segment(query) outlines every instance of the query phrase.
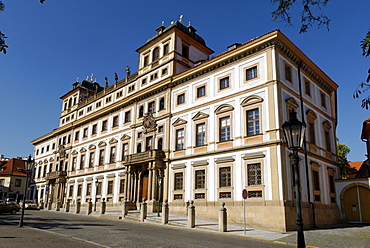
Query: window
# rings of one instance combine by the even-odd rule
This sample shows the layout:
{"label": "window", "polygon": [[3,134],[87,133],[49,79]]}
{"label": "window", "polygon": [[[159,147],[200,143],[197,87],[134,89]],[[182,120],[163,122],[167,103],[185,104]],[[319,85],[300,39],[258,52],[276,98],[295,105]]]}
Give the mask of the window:
{"label": "window", "polygon": [[315,202],[319,202],[321,201],[320,190],[320,181],[319,174],[318,170],[313,170],[312,173],[313,186],[314,194],[314,200]]}
{"label": "window", "polygon": [[151,102],[149,102],[148,105],[148,113],[154,113],[155,111],[155,102],[153,101]]}
{"label": "window", "polygon": [[92,110],[92,106],[88,106],[90,107],[87,107],[87,112],[93,111]]}
{"label": "window", "polygon": [[107,129],[107,120],[106,120],[102,122],[102,127],[101,131],[106,131]]}
{"label": "window", "polygon": [[124,119],[125,123],[131,122],[131,111],[127,111],[126,113],[125,111],[125,115]]}
{"label": "window", "polygon": [[228,77],[221,78],[219,81],[219,86],[220,90],[222,90],[228,88],[230,86],[229,81],[229,77],[227,76]]}
{"label": "window", "polygon": [[196,170],[195,173],[195,188],[198,189],[204,189],[205,187],[205,170]]}
{"label": "window", "polygon": [[124,193],[125,185],[125,179],[120,179],[120,182],[119,193],[122,194]]}
{"label": "window", "polygon": [[169,50],[169,44],[165,44],[163,47],[163,56],[167,54],[168,54]]}
{"label": "window", "polygon": [[197,124],[196,127],[196,146],[201,146],[205,145],[205,136],[206,132],[205,132],[206,127],[205,123],[200,123],[202,124]]}
{"label": "window", "polygon": [[162,133],[164,130],[164,126],[159,126],[158,129],[158,133]]}
{"label": "window", "polygon": [[80,161],[80,169],[83,169],[85,164],[85,154],[81,154]]}
{"label": "window", "polygon": [[46,152],[48,152],[50,147],[51,146],[47,145],[46,150]]}
{"label": "window", "polygon": [[161,99],[160,97],[159,106],[159,110],[164,110],[165,108],[165,99],[163,96]]}
{"label": "window", "polygon": [[231,168],[229,167],[223,167],[219,169],[219,186],[222,187],[231,187]]}
{"label": "window", "polygon": [[153,49],[152,58],[152,60],[153,62],[159,59],[159,47],[157,47]]}
{"label": "window", "polygon": [[89,168],[93,168],[94,164],[94,160],[95,154],[94,152],[90,152],[89,164]]}
{"label": "window", "polygon": [[285,67],[285,79],[290,82],[292,82],[292,67],[286,64]]}
{"label": "window", "polygon": [[167,74],[168,72],[168,68],[164,68],[163,70],[162,68],[162,74],[161,72],[162,76]]}
{"label": "window", "polygon": [[220,141],[226,141],[231,139],[231,135],[230,130],[231,130],[230,123],[230,116],[228,116],[219,119],[220,125]]}
{"label": "window", "polygon": [[179,105],[185,103],[185,93],[184,93],[177,95],[177,105]]}
{"label": "window", "polygon": [[326,108],[326,97],[324,93],[322,92],[320,93],[321,97],[321,106],[325,108]]}
{"label": "window", "polygon": [[317,143],[315,141],[315,126],[314,122],[310,122],[308,123],[309,141],[309,142],[313,144]]}
{"label": "window", "polygon": [[257,66],[253,66],[253,67],[246,69],[246,81],[253,79],[253,78],[257,78],[258,76],[257,70]]}
{"label": "window", "polygon": [[105,149],[100,149],[99,154],[99,160],[98,165],[100,166],[104,165],[105,151]]}
{"label": "window", "polygon": [[69,197],[72,197],[73,195],[73,189],[74,189],[73,185],[70,185],[69,188]]}
{"label": "window", "polygon": [[42,155],[44,152],[44,147],[42,147],[41,152]]}
{"label": "window", "polygon": [[324,132],[325,138],[326,150],[331,152],[332,151],[331,146],[330,132],[326,130]]}
{"label": "window", "polygon": [[101,106],[101,101],[96,103],[96,108],[102,107]]}
{"label": "window", "polygon": [[128,151],[129,146],[128,148],[128,143],[124,143],[126,144],[123,144],[122,149],[122,161],[125,161],[125,156],[129,155],[129,149]]}
{"label": "window", "polygon": [[334,171],[333,169],[329,169],[328,171],[329,175],[329,179],[330,195],[331,203],[334,203],[335,205],[336,201],[335,184],[334,175]]}
{"label": "window", "polygon": [[259,108],[247,111],[247,119],[248,117],[247,124],[247,135],[249,136],[256,135],[260,133],[259,118]]}
{"label": "window", "polygon": [[122,90],[116,93],[116,98],[119,98],[123,96],[123,91]]}
{"label": "window", "polygon": [[150,75],[150,81],[152,81],[158,78],[158,73],[154,73]]}
{"label": "window", "polygon": [[189,46],[183,43],[182,44],[182,54],[185,58],[189,58]]}
{"label": "window", "polygon": [[90,196],[91,195],[91,191],[92,185],[93,184],[89,183],[86,185],[86,196]]}
{"label": "window", "polygon": [[116,147],[114,146],[112,146],[110,150],[110,154],[109,163],[114,163],[116,159]]}
{"label": "window", "polygon": [[82,116],[84,113],[84,111],[82,110],[80,111],[79,112],[79,116]]}
{"label": "window", "polygon": [[152,146],[153,138],[151,135],[150,137],[146,137],[146,151],[148,151],[152,150],[153,146],[152,148],[153,144]]}
{"label": "window", "polygon": [[77,188],[77,196],[81,196],[82,194],[82,186],[80,183]]}
{"label": "window", "polygon": [[309,96],[311,96],[311,85],[309,81],[305,80],[305,94]]}
{"label": "window", "polygon": [[182,190],[183,188],[183,172],[178,172],[180,173],[176,173],[174,174],[175,180],[174,190]]}
{"label": "window", "polygon": [[143,66],[145,67],[146,66],[149,64],[149,55],[146,55],[144,58]]}
{"label": "window", "polygon": [[180,150],[184,149],[184,129],[180,129],[176,130],[176,150]]}
{"label": "window", "polygon": [[79,140],[79,131],[77,131],[75,132],[75,136],[74,140],[77,141]]}
{"label": "window", "polygon": [[135,85],[134,84],[128,87],[128,93],[133,92],[135,89]]}
{"label": "window", "polygon": [[119,125],[119,121],[118,116],[114,116],[113,119],[113,127],[117,127]]}
{"label": "window", "polygon": [[157,144],[157,149],[159,150],[163,150],[163,138],[159,138]]}
{"label": "window", "polygon": [[111,102],[112,98],[111,96],[110,96],[106,98],[106,103],[107,103]]}
{"label": "window", "polygon": [[21,179],[16,179],[15,182],[15,187],[21,187]]}
{"label": "window", "polygon": [[248,186],[261,185],[262,185],[261,169],[261,165],[260,163],[257,163],[253,164],[249,164],[247,165],[248,175]]}
{"label": "window", "polygon": [[108,181],[107,194],[113,194],[113,181]]}
{"label": "window", "polygon": [[[77,161],[77,157],[73,157],[72,160],[71,171],[74,171],[76,169]],[[44,166],[46,167],[46,165]],[[46,172],[46,168],[45,169]]]}
{"label": "window", "polygon": [[141,84],[144,85],[147,83],[147,79],[145,77],[143,80],[142,78]]}
{"label": "window", "polygon": [[0,186],[4,186],[5,179],[0,179]]}
{"label": "window", "polygon": [[83,138],[87,138],[88,134],[88,128],[84,128],[83,133]]}
{"label": "window", "polygon": [[196,89],[197,98],[198,98],[202,97],[206,95],[206,86],[204,85],[199,87]]}
{"label": "window", "polygon": [[102,183],[99,183],[96,187],[96,195],[101,195],[102,189]]}
{"label": "window", "polygon": [[94,124],[92,127],[92,135],[98,134],[97,133],[97,124]]}
{"label": "window", "polygon": [[144,106],[140,106],[139,108],[139,112],[138,117],[140,117],[138,118],[143,117],[144,113]]}

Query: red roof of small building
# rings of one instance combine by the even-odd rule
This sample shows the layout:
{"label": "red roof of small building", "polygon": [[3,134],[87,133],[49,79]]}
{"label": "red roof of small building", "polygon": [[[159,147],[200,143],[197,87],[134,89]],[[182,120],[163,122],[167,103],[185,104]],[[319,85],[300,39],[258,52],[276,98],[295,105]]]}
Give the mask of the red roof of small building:
{"label": "red roof of small building", "polygon": [[18,171],[18,169],[25,169],[25,161],[21,159],[13,158],[6,161],[4,162],[6,163],[0,164],[0,175],[10,175],[21,176],[25,176],[25,174],[21,172]]}
{"label": "red roof of small building", "polygon": [[350,167],[356,169],[358,171],[363,163],[363,161],[359,161],[357,162],[349,162]]}

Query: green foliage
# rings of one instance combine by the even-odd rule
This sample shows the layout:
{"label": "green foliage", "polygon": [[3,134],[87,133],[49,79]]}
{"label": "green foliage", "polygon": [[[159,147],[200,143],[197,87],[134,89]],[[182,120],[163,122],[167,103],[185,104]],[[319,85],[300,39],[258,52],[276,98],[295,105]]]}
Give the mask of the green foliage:
{"label": "green foliage", "polygon": [[344,144],[339,143],[339,139],[337,137],[337,148],[338,164],[340,168],[340,176],[342,179],[346,178],[347,174],[347,171],[349,167],[349,161],[347,160],[347,156],[350,151],[350,148]]}
{"label": "green foliage", "polygon": [[[301,16],[301,20],[300,21],[301,25],[300,29],[300,33],[305,33],[311,27],[316,23],[318,27],[325,26],[329,31],[329,24],[331,20],[325,15],[322,12],[322,7],[325,7],[330,0],[302,0],[302,11],[300,12]],[[298,1],[294,0],[269,0],[274,4],[279,4],[276,10],[272,12],[272,16],[274,21],[280,20],[284,22],[288,25],[292,25],[292,16],[290,12],[291,8]]]}

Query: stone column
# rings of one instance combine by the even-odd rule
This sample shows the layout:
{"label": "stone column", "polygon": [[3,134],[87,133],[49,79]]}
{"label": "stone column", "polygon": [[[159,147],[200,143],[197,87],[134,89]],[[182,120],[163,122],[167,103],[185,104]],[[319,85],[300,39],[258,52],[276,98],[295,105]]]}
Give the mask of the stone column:
{"label": "stone column", "polygon": [[[151,200],[152,198],[152,179],[153,181],[152,176],[153,178],[152,174],[153,172],[151,168],[150,169],[148,167],[149,171],[148,186],[148,200]],[[149,166],[151,167],[151,165]]]}
{"label": "stone column", "polygon": [[195,206],[193,205],[193,201],[191,201],[193,200],[189,201],[188,212],[188,220],[187,227],[192,228],[196,227],[195,226]]}
{"label": "stone column", "polygon": [[52,209],[52,199],[49,199],[47,209],[50,210]]}
{"label": "stone column", "polygon": [[124,194],[124,199],[127,200],[128,198],[128,173],[126,170],[125,175],[125,179]]}
{"label": "stone column", "polygon": [[54,210],[59,211],[60,211],[61,203],[62,202],[58,199],[56,203],[56,209]]}
{"label": "stone column", "polygon": [[133,175],[133,202],[136,202],[138,198],[137,195],[137,172],[134,172]]}
{"label": "stone column", "polygon": [[168,200],[166,199],[163,200],[162,209],[162,224],[168,224],[169,210]]}
{"label": "stone column", "polygon": [[157,200],[158,182],[157,176],[158,172],[157,169],[153,169],[152,184],[152,200]]}
{"label": "stone column", "polygon": [[144,222],[145,218],[146,220],[147,214],[147,205],[146,200],[144,197],[141,204],[140,215],[140,221],[143,222]]}
{"label": "stone column", "polygon": [[218,230],[221,232],[226,232],[227,230],[227,209],[223,206],[225,206],[225,202],[221,202],[220,205],[221,206],[219,210],[218,226]]}

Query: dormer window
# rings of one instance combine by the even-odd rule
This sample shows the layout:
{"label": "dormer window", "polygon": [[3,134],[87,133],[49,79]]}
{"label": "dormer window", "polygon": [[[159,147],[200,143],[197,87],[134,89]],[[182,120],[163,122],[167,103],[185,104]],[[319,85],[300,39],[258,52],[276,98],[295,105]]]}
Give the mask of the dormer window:
{"label": "dormer window", "polygon": [[154,48],[152,55],[152,60],[153,62],[159,59],[159,47],[155,47],[157,48]]}

